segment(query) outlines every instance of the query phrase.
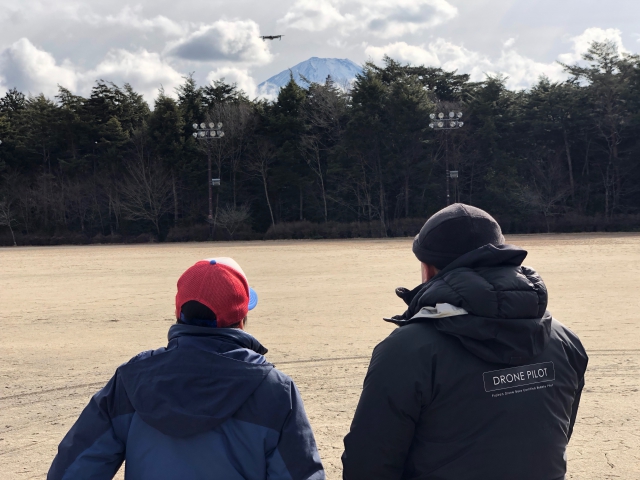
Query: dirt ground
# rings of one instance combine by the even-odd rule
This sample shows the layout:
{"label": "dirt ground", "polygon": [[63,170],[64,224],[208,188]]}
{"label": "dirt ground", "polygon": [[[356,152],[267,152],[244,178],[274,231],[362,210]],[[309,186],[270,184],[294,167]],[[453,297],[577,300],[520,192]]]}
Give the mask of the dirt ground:
{"label": "dirt ground", "polygon": [[[173,320],[175,283],[182,271],[201,258],[232,255],[243,267],[252,285],[259,292],[260,303],[250,316],[249,331],[271,350],[267,358],[295,379],[302,393],[329,479],[341,477],[342,438],[348,431],[372,348],[394,328],[381,317],[403,312],[403,303],[393,294],[396,286],[414,287],[420,281],[418,264],[410,251],[411,239],[386,240],[314,241],[25,248],[0,248],[0,478],[4,480],[43,478],[62,438],[92,394],[106,382],[117,366],[140,351],[165,345],[167,331]],[[550,291],[550,309],[553,315],[580,335],[590,356],[585,390],[569,452],[569,479],[640,479],[640,234],[612,234],[608,235],[549,235],[508,237],[508,241],[526,248],[530,253],[525,263],[539,270]]]}

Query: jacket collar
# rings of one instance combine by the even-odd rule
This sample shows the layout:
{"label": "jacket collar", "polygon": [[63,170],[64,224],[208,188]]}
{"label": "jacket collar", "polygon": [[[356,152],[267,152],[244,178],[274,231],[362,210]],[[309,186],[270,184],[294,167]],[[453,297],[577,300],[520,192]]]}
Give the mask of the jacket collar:
{"label": "jacket collar", "polygon": [[396,295],[402,299],[409,308],[403,313],[383,320],[400,325],[409,323],[410,319],[420,311],[422,307],[429,306],[434,307],[438,303],[446,303],[448,300],[429,295],[429,291],[435,291],[435,287],[443,277],[458,269],[472,269],[502,266],[520,266],[527,256],[527,252],[519,247],[507,244],[497,245],[488,244],[461,256],[448,265],[427,282],[419,285],[412,290],[402,287],[396,288]]}
{"label": "jacket collar", "polygon": [[435,278],[455,269],[462,268],[482,268],[508,265],[517,266],[521,265],[527,255],[527,251],[517,246],[508,244],[498,245],[488,244],[475,250],[473,250],[459,257],[444,268]]}
{"label": "jacket collar", "polygon": [[169,328],[168,337],[169,341],[182,336],[201,337],[207,337],[236,344],[240,347],[249,349],[261,355],[265,355],[268,351],[257,339],[243,330],[232,328],[220,328],[202,327],[190,325],[178,324],[174,324]]}

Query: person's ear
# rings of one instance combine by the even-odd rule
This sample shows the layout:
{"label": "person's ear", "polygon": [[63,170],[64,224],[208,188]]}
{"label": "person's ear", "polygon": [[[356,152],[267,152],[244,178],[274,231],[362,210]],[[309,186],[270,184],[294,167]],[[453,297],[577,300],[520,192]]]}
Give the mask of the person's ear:
{"label": "person's ear", "polygon": [[432,279],[438,272],[438,270],[435,266],[428,264],[422,263],[421,261],[421,266],[422,282],[425,283]]}

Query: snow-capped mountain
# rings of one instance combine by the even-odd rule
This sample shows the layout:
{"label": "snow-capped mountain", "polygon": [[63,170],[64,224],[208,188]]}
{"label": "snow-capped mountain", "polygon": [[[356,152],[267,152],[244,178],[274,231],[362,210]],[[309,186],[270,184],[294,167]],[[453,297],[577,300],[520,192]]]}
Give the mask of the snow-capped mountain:
{"label": "snow-capped mountain", "polygon": [[277,96],[279,89],[288,83],[290,78],[290,74],[292,74],[297,84],[305,88],[308,87],[308,83],[303,80],[302,76],[311,82],[324,83],[329,75],[338,86],[345,87],[352,83],[355,78],[362,70],[361,66],[348,59],[324,58],[313,57],[277,74],[258,85],[258,91],[261,96],[272,97]]}

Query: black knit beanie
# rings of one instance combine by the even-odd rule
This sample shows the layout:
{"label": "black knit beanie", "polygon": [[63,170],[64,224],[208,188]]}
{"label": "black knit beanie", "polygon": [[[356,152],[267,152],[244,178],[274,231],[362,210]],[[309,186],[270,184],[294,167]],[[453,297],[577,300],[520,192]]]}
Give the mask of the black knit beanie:
{"label": "black knit beanie", "polygon": [[488,244],[499,245],[504,244],[504,239],[500,227],[494,218],[484,211],[478,208],[460,203],[456,203],[441,210],[429,218],[415,238],[413,244],[413,252],[421,262],[432,265],[441,270],[454,260],[464,254]]}

